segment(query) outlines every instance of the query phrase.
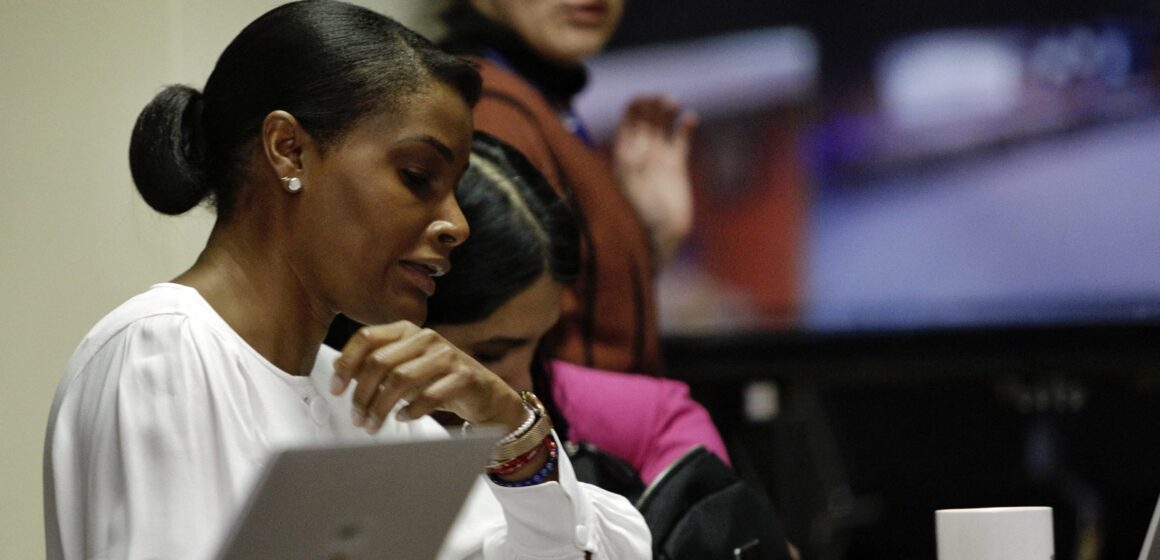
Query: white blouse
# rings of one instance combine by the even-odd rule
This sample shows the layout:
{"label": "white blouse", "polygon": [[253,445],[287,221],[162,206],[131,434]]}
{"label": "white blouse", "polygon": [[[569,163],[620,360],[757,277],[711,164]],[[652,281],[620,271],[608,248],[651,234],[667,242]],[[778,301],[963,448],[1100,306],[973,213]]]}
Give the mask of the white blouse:
{"label": "white blouse", "polygon": [[[44,463],[46,539],[49,559],[112,558],[206,558],[213,554],[269,453],[276,448],[320,442],[365,440],[372,437],[350,424],[350,393],[335,398],[328,391],[336,351],[323,346],[310,377],[294,376],[278,369],[246,343],[193,288],[165,282],[133,298],[99,321],[74,352],[57,391],[49,420]],[[623,497],[577,481],[565,454],[560,453],[559,480],[525,488],[502,488],[481,477],[443,546],[440,558],[578,558],[591,551],[596,558],[650,558],[650,534],[639,512]],[[430,417],[399,423],[391,414],[376,438],[405,439],[448,437],[442,427]]]}

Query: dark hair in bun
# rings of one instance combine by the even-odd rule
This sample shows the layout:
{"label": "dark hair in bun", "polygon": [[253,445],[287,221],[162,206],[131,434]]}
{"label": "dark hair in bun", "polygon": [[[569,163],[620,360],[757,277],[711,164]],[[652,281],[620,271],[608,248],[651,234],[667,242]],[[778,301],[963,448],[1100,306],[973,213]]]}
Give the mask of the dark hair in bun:
{"label": "dark hair in bun", "polygon": [[328,0],[306,0],[277,7],[252,22],[233,40],[220,57],[202,93],[183,85],[166,86],[142,111],[134,127],[129,150],[130,167],[136,187],[150,207],[165,214],[182,214],[209,198],[222,220],[228,218],[263,119],[273,110],[289,111],[326,150],[365,115],[397,107],[403,100],[436,82],[455,88],[468,105],[474,105],[480,95],[480,76],[472,65],[441,50],[417,34],[384,15],[351,4]]}

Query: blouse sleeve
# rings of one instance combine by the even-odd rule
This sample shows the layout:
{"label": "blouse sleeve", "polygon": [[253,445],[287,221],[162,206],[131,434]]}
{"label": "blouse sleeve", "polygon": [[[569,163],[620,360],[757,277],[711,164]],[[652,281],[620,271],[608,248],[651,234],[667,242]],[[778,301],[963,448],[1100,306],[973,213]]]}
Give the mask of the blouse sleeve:
{"label": "blouse sleeve", "polygon": [[208,558],[246,483],[244,474],[256,470],[241,456],[231,456],[230,443],[220,435],[231,427],[221,423],[230,402],[220,400],[207,378],[212,371],[228,371],[236,367],[223,357],[212,336],[200,336],[190,328],[188,319],[175,316],[161,316],[133,323],[98,349],[62,390],[51,434],[50,467],[54,481],[54,504],[64,556],[92,558]]}
{"label": "blouse sleeve", "polygon": [[651,534],[640,512],[624,497],[578,481],[565,453],[560,453],[559,480],[529,487],[509,488],[487,483],[502,506],[507,530],[493,534],[484,541],[484,558],[552,559],[588,557],[583,553],[591,553],[592,558],[643,559],[652,558]]}

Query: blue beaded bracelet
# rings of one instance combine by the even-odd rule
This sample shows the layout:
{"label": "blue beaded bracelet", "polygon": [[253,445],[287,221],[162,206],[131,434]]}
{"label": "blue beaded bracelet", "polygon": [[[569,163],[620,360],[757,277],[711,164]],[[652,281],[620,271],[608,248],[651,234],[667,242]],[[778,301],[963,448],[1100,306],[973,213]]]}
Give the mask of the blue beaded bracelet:
{"label": "blue beaded bracelet", "polygon": [[493,474],[488,474],[491,481],[497,485],[504,487],[525,487],[539,484],[546,481],[551,472],[554,470],[558,461],[558,451],[553,441],[552,443],[548,459],[540,470],[529,479],[518,481],[506,481]]}

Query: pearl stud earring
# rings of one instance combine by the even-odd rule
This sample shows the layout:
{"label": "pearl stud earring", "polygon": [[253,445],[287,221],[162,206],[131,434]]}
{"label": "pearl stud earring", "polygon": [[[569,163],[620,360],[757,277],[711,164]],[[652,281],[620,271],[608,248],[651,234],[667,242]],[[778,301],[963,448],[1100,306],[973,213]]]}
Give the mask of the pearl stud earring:
{"label": "pearl stud earring", "polygon": [[293,194],[301,191],[302,185],[300,178],[296,177],[282,177],[281,180],[286,191]]}

